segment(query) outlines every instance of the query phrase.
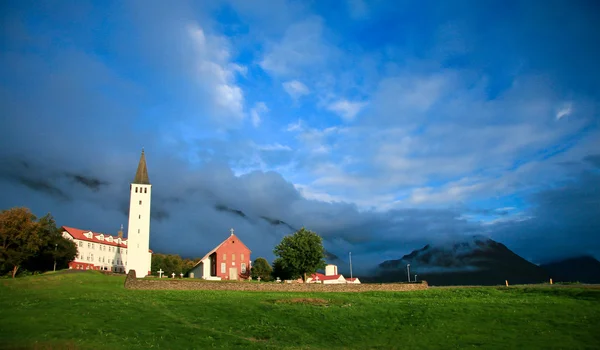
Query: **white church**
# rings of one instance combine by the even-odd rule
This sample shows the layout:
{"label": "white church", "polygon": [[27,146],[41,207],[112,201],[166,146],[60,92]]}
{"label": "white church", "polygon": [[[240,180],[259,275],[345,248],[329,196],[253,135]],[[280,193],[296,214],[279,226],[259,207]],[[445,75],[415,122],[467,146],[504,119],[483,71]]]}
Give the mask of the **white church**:
{"label": "white church", "polygon": [[78,248],[76,259],[69,264],[69,269],[98,270],[128,273],[131,269],[135,271],[137,279],[151,274],[151,258],[152,252],[149,248],[150,224],[151,194],[152,187],[149,180],[144,150],[143,149],[135,177],[130,186],[130,201],[127,239],[123,238],[122,228],[117,236],[100,233],[63,226],[62,231],[63,237],[73,240]]}

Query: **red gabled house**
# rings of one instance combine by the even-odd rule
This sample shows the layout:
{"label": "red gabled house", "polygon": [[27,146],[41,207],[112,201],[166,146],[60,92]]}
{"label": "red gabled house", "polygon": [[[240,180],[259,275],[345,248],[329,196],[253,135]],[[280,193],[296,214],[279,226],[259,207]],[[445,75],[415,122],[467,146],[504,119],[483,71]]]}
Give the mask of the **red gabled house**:
{"label": "red gabled house", "polygon": [[190,272],[190,277],[212,280],[235,280],[246,279],[250,276],[251,260],[251,250],[234,234],[234,230],[232,229],[229,237],[209,252],[201,259],[196,263]]}

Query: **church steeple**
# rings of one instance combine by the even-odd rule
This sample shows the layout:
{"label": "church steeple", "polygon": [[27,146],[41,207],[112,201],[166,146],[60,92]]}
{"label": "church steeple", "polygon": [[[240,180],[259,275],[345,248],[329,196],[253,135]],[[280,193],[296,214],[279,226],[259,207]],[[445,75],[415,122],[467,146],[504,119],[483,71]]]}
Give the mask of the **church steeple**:
{"label": "church steeple", "polygon": [[141,156],[135,177],[133,183],[136,184],[144,184],[148,185],[150,184],[148,174],[145,156],[143,147],[142,150]]}

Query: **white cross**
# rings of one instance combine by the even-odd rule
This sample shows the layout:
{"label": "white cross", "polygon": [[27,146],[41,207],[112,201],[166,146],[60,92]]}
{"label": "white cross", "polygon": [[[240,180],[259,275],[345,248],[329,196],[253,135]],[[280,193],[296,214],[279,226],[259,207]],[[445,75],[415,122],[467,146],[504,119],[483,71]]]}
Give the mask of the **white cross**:
{"label": "white cross", "polygon": [[164,270],[163,272],[161,268],[158,272],[159,274],[159,278],[162,278],[162,274],[164,273]]}
{"label": "white cross", "polygon": [[234,229],[232,228],[230,230],[232,236],[234,233]]}
{"label": "white cross", "polygon": [[172,276],[173,280],[175,278],[175,274],[173,271]]}
{"label": "white cross", "polygon": [[183,278],[183,273],[180,273],[180,277]]}

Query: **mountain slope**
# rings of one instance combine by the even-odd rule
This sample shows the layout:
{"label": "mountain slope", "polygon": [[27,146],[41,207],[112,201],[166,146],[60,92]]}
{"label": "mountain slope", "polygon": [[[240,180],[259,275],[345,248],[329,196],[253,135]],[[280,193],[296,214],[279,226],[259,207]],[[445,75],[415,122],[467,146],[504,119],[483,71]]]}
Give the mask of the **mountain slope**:
{"label": "mountain slope", "polygon": [[548,272],[556,282],[570,282],[593,283],[600,283],[600,261],[590,256],[581,256],[545,264],[540,266]]}
{"label": "mountain slope", "polygon": [[448,242],[444,244],[428,245],[421,249],[414,251],[400,259],[385,261],[378,266],[377,275],[372,280],[391,282],[392,281],[407,281],[407,272],[406,265],[410,263],[411,280],[417,275],[418,280],[425,280],[431,285],[497,285],[504,284],[507,279],[510,284],[537,283],[548,281],[549,277],[546,271],[516,254],[502,244],[482,236],[475,236],[456,242]]}

